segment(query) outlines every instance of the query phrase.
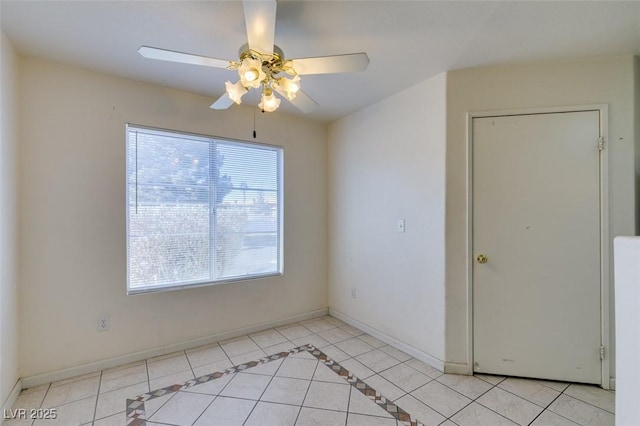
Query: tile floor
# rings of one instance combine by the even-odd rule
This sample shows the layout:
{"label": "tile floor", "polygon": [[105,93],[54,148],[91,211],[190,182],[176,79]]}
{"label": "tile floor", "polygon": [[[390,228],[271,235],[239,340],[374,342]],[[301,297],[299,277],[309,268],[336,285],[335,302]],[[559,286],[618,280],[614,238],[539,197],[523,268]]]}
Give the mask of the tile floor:
{"label": "tile floor", "polygon": [[[481,425],[491,426],[510,425],[560,426],[590,425],[599,426],[614,425],[614,393],[594,386],[484,375],[464,376],[445,374],[335,318],[327,316],[214,344],[23,390],[13,409],[40,409],[42,414],[55,407],[57,419],[7,419],[4,425],[97,426],[126,425],[224,425],[319,425],[376,426],[415,424],[452,426]],[[134,402],[138,408],[125,411]]]}

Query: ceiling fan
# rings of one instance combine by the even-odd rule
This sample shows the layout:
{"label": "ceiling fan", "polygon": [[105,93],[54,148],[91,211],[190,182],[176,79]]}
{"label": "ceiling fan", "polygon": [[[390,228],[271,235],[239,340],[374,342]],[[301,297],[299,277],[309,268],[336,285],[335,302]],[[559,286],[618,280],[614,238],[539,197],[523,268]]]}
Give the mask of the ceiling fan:
{"label": "ceiling fan", "polygon": [[297,108],[306,113],[315,109],[319,105],[300,89],[300,75],[353,72],[365,70],[370,62],[366,53],[356,53],[330,56],[293,59],[286,59],[282,50],[274,42],[277,0],[244,0],[243,4],[248,43],[240,47],[238,60],[227,60],[203,56],[146,46],[141,46],[137,51],[145,58],[236,70],[240,78],[235,84],[230,81],[225,82],[226,92],[209,107],[217,110],[229,108],[233,103],[240,104],[242,96],[250,89],[261,89],[261,101],[258,106],[262,111],[273,112],[279,107],[281,100],[274,95],[274,91],[294,104]]}

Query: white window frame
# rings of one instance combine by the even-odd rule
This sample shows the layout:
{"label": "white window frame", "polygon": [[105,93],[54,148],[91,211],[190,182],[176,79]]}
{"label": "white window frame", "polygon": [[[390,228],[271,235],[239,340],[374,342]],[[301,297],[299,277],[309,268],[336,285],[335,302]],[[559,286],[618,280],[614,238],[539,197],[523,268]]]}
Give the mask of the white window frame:
{"label": "white window frame", "polygon": [[[170,291],[258,279],[280,276],[284,275],[284,175],[284,150],[283,146],[227,138],[159,128],[127,123],[125,134],[125,153],[126,173],[125,177],[126,205],[126,275],[126,290],[128,295],[156,292]],[[214,144],[218,142],[239,146],[262,147],[277,153],[277,222],[277,270],[273,272],[250,274],[219,279],[211,279],[179,282],[179,283],[138,286],[130,287],[130,263],[129,224],[130,211],[129,188],[129,177],[130,171],[128,158],[129,144],[129,134],[130,130],[139,130],[149,133],[156,133],[163,136],[174,134],[183,138],[204,141]],[[215,243],[214,230],[214,225],[211,225],[210,245]],[[210,257],[210,263],[215,264],[215,257]],[[213,210],[210,204],[209,209]]]}

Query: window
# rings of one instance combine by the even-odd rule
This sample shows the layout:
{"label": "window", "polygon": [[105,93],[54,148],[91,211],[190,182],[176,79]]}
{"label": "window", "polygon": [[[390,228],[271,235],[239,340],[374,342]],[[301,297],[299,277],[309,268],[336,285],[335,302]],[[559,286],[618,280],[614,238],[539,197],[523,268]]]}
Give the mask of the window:
{"label": "window", "polygon": [[129,294],[277,275],[282,273],[282,165],[283,149],[278,147],[127,125],[127,290]]}

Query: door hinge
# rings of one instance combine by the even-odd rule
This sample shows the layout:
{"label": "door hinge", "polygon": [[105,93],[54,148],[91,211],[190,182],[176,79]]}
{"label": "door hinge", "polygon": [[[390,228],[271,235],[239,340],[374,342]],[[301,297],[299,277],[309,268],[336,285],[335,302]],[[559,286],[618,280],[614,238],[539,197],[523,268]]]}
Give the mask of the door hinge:
{"label": "door hinge", "polygon": [[599,348],[599,352],[600,360],[604,360],[605,358],[605,348],[604,346],[600,346]]}
{"label": "door hinge", "polygon": [[605,147],[605,142],[604,137],[600,136],[598,139],[598,149],[599,151],[603,151]]}

